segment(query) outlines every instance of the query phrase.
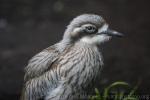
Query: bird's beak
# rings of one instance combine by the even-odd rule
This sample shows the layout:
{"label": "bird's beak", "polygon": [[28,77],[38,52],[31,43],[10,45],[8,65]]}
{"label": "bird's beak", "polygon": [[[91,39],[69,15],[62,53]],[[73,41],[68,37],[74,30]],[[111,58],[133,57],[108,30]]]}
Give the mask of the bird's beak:
{"label": "bird's beak", "polygon": [[107,34],[111,36],[123,37],[124,35],[122,33],[109,29],[106,31],[106,35]]}
{"label": "bird's beak", "polygon": [[109,29],[107,29],[107,30],[97,34],[105,34],[110,36],[123,37],[124,35],[123,34],[113,30]]}

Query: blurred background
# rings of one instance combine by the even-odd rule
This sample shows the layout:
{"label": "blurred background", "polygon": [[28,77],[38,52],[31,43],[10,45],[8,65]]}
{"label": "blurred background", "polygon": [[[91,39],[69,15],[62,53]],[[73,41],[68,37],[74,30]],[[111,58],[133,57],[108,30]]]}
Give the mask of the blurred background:
{"label": "blurred background", "polygon": [[150,7],[149,0],[0,0],[0,100],[15,100],[19,99],[20,94],[23,83],[24,68],[27,64],[28,60],[34,55],[39,52],[43,49],[57,42],[62,39],[63,33],[66,27],[72,19],[78,15],[85,13],[93,13],[98,14],[104,17],[110,25],[111,28],[116,30],[125,34],[125,38],[121,39],[114,38],[111,42],[105,44],[104,48],[103,53],[105,60],[105,66],[102,71],[101,78],[97,81],[97,85],[100,90],[102,85],[107,85],[113,82],[121,80],[121,81],[125,81],[134,86],[140,81],[141,83],[138,90],[139,94],[144,94],[142,95],[150,94]]}

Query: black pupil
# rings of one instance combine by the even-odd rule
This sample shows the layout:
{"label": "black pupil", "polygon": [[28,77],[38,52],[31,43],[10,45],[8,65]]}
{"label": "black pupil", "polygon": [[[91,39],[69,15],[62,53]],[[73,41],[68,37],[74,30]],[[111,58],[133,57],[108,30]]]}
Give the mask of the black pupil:
{"label": "black pupil", "polygon": [[95,29],[91,26],[87,27],[88,30],[93,30]]}

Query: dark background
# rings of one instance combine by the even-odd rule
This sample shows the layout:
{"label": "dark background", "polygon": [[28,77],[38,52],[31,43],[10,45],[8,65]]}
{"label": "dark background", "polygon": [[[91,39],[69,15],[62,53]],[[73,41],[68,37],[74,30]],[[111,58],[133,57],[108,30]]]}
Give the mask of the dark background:
{"label": "dark background", "polygon": [[105,44],[103,53],[105,60],[105,66],[103,71],[101,75],[101,79],[96,81],[100,89],[103,88],[101,85],[107,85],[113,82],[121,80],[125,81],[134,86],[140,81],[141,83],[138,90],[139,94],[144,94],[142,95],[150,94],[150,39],[149,41],[150,33],[150,9],[149,0],[0,0],[0,100],[17,100],[19,97],[21,89],[23,82],[24,68],[27,64],[27,61],[34,55],[39,52],[43,49],[61,40],[64,31],[69,22],[76,16],[85,13],[95,13],[103,16],[107,21],[110,25],[110,27],[124,33],[126,38],[120,39],[115,38],[110,42]]}

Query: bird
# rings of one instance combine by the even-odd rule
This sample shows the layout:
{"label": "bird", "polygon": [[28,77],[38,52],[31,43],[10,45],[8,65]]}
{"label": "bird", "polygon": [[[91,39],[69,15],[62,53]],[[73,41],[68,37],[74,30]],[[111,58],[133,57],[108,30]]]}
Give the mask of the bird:
{"label": "bird", "polygon": [[108,41],[114,36],[118,37],[122,37],[124,35],[121,33],[116,31],[109,28],[109,24],[104,20],[104,18],[99,15],[95,14],[81,14],[73,19],[69,24],[66,29],[62,38],[63,39],[53,45],[48,47],[37,54],[30,59],[27,66],[25,68],[24,82],[21,96],[21,100],[79,100],[79,95],[86,92],[85,90],[87,89],[89,84],[100,74],[104,64],[103,57],[101,53],[101,44],[103,44]]}

